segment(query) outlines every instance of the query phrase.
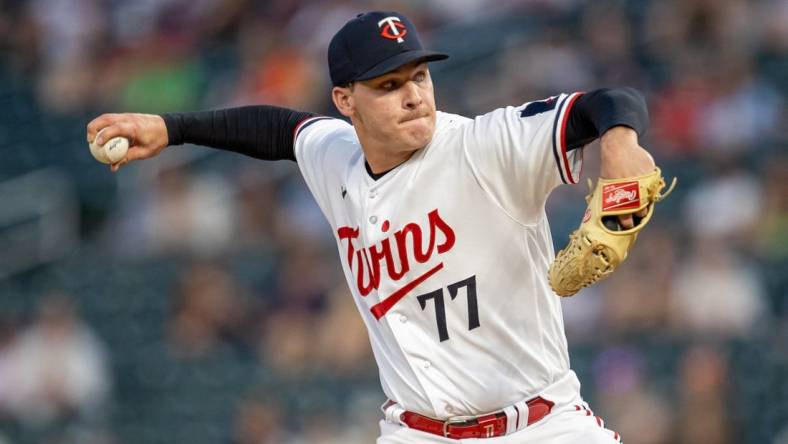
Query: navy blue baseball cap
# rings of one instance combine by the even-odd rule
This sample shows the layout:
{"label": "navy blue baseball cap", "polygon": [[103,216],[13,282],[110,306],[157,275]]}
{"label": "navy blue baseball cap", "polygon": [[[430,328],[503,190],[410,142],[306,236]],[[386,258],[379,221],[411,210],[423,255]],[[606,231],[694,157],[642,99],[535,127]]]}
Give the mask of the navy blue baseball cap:
{"label": "navy blue baseball cap", "polygon": [[334,86],[344,86],[354,81],[370,79],[387,73],[416,60],[435,61],[448,58],[447,54],[424,49],[419,39],[415,26],[403,15],[396,12],[374,11],[360,14],[346,23],[333,37],[328,47],[328,62],[331,79]]}

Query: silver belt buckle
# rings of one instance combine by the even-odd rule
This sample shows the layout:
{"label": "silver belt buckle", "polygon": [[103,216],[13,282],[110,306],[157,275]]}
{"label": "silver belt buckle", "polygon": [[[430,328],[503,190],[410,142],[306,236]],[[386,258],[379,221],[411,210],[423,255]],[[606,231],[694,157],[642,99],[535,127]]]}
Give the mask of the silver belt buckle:
{"label": "silver belt buckle", "polygon": [[470,421],[471,419],[467,418],[463,418],[461,417],[459,418],[450,418],[444,421],[443,424],[443,436],[447,438],[449,437],[449,431],[448,429],[450,425],[455,424],[460,424],[465,423]]}

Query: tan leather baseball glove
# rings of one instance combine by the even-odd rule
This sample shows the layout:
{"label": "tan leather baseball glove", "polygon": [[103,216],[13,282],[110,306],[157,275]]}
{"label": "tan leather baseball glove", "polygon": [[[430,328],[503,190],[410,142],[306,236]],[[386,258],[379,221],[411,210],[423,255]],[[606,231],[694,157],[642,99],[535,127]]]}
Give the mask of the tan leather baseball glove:
{"label": "tan leather baseball glove", "polygon": [[[552,289],[560,296],[572,296],[581,289],[607,277],[625,260],[639,233],[652,218],[655,203],[661,201],[671,193],[676,183],[675,177],[668,190],[661,194],[666,184],[659,168],[652,172],[641,176],[615,179],[600,179],[594,189],[590,178],[588,182],[591,193],[586,198],[588,205],[581,226],[570,235],[569,244],[558,253],[549,270],[548,277]],[[635,227],[625,230],[619,225],[618,216],[624,214],[634,214],[639,212],[647,207],[647,214],[642,218],[634,217]]]}

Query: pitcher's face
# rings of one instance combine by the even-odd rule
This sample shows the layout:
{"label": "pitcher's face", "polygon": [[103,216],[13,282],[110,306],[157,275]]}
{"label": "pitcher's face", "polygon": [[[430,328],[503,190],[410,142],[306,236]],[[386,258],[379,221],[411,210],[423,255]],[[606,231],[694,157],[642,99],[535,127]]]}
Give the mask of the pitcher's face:
{"label": "pitcher's face", "polygon": [[338,88],[346,95],[344,107],[337,103],[337,94],[334,92],[334,99],[340,112],[350,118],[364,146],[366,139],[376,146],[382,146],[393,151],[413,151],[423,148],[431,141],[435,128],[436,112],[433,86],[427,63],[417,61],[375,78],[356,82],[349,88]]}

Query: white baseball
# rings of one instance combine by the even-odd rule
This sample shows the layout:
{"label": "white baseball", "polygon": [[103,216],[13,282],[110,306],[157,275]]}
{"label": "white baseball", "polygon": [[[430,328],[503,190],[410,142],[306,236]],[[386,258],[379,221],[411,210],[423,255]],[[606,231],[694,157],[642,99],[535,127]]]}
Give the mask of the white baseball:
{"label": "white baseball", "polygon": [[96,141],[101,133],[100,130],[94,141],[89,144],[90,151],[95,159],[102,163],[109,164],[115,163],[125,158],[129,147],[129,140],[124,137],[114,137],[101,146],[96,143]]}

